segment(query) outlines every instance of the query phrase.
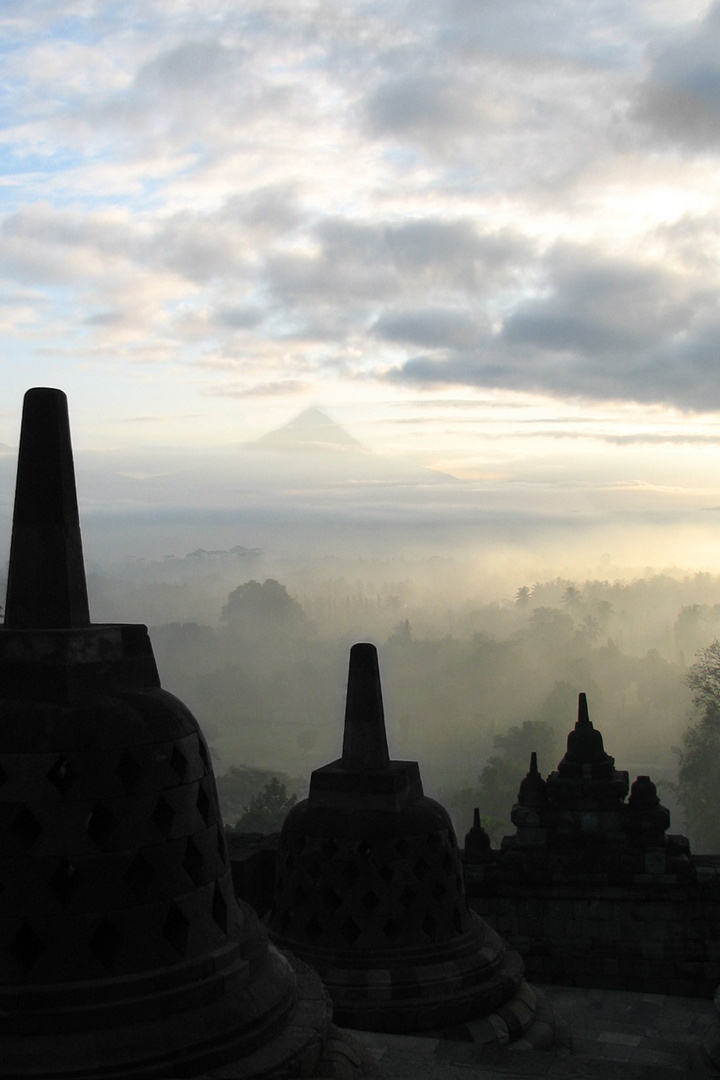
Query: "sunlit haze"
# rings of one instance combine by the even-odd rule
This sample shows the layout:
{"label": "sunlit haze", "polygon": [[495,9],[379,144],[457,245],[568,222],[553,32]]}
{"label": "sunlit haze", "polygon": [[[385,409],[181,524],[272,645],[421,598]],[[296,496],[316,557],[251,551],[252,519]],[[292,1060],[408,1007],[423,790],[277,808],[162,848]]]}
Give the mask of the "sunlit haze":
{"label": "sunlit haze", "polygon": [[[478,575],[510,590],[533,572],[626,575],[667,568],[719,570],[720,470],[720,187],[720,3],[657,0],[538,3],[488,0],[407,3],[166,0],[7,0],[0,23],[4,71],[0,243],[0,451],[5,451],[0,523],[5,550],[23,392],[31,385],[59,386],[68,393],[89,561],[246,544],[291,553],[292,542],[327,553],[370,546],[384,557],[471,557]],[[316,407],[363,446],[349,455],[329,444],[291,484],[283,463],[257,465],[247,446],[308,410]],[[154,514],[173,507],[199,514],[161,532],[106,524],[114,513]],[[313,522],[289,535],[286,521],[313,512]]]}

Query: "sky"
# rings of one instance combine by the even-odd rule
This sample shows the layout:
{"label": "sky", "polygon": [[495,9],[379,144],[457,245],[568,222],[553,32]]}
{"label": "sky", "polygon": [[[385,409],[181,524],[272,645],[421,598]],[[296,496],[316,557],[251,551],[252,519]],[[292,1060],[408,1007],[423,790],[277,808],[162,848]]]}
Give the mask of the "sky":
{"label": "sky", "polygon": [[257,439],[311,405],[321,408],[372,451],[440,470],[490,490],[503,505],[558,502],[570,513],[647,515],[703,532],[689,562],[714,569],[720,492],[720,3],[668,0],[449,0],[378,3],[359,0],[4,0],[0,12],[0,444],[17,445],[22,394],[29,385],[61,386],[69,396],[76,451],[201,449]]}

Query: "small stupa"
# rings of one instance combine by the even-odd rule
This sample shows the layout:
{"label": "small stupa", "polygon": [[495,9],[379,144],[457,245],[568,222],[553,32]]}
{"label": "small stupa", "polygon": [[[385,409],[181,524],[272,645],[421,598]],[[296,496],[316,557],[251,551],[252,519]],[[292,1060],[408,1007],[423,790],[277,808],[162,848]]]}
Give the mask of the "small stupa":
{"label": "small stupa", "polygon": [[[275,896],[269,923],[271,939],[310,963],[320,974],[333,1001],[335,1022],[358,1029],[403,1032],[451,1027],[504,1009],[525,986],[521,958],[467,906],[459,849],[448,813],[440,804],[424,795],[418,762],[389,759],[377,653],[373,644],[359,643],[351,647],[342,758],[312,772],[308,798],[291,809],[280,836]],[[523,1034],[520,1023],[514,1021],[514,1038]],[[534,1016],[525,1009],[526,1030]]]}
{"label": "small stupa", "polygon": [[605,751],[601,732],[590,721],[586,693],[580,693],[578,697],[578,715],[574,729],[568,734],[566,753],[546,782],[547,797],[554,810],[554,827],[557,836],[582,834],[587,838],[601,837],[605,843],[617,839],[620,843],[625,839],[622,825],[623,803],[629,789],[628,772],[615,769],[615,759]]}
{"label": "small stupa", "polygon": [[209,750],[196,720],[180,701],[161,688],[146,626],[90,624],[66,398],[60,390],[37,388],[27,392],[24,403],[4,625],[0,633],[0,1076],[48,1080],[200,1076],[233,1077],[311,1075],[330,1024],[329,1002],[316,975],[273,948],[253,911],[235,899]]}
{"label": "small stupa", "polygon": [[516,804],[512,807],[511,818],[517,833],[503,838],[498,869],[500,876],[520,880],[577,880],[581,877],[607,881],[642,880],[645,875],[687,875],[690,871],[688,842],[684,837],[666,834],[670,823],[670,812],[661,805],[656,787],[648,775],[638,776],[630,789],[628,771],[615,769],[615,759],[605,751],[602,734],[590,721],[586,694],[579,693],[576,725],[568,734],[566,752],[555,770],[544,780],[539,771],[536,753],[532,754],[529,772],[521,783]]}

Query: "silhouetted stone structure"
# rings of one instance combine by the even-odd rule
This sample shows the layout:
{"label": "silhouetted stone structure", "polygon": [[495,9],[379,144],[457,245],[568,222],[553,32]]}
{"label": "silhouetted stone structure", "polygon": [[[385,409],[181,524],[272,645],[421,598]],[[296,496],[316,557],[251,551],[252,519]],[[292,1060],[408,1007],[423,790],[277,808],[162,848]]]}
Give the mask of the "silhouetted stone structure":
{"label": "silhouetted stone structure", "polygon": [[208,748],[196,721],[182,703],[161,688],[146,627],[139,625],[90,625],[65,395],[56,390],[36,389],[25,395],[5,621],[0,637],[0,1076],[53,1078],[160,1077],[196,1076],[212,1068],[215,1076],[310,1075],[330,1023],[329,1004],[317,977],[301,964],[295,967],[269,943],[252,909],[236,902]]}
{"label": "silhouetted stone structure", "polygon": [[670,817],[649,777],[640,775],[629,790],[628,773],[615,769],[614,759],[605,751],[601,734],[590,723],[585,695],[580,694],[577,723],[567,739],[567,751],[556,770],[543,780],[534,753],[511,814],[516,830],[489,859],[479,863],[472,848],[466,853],[465,874],[470,901],[524,957],[529,978],[541,982],[710,997],[720,978],[720,858],[691,858],[686,838],[668,834]]}
{"label": "silhouetted stone structure", "polygon": [[471,862],[477,865],[482,865],[492,862],[494,857],[491,847],[490,836],[482,826],[480,818],[479,808],[475,807],[474,812],[473,825],[465,837],[464,852],[463,852],[466,862]]}
{"label": "silhouetted stone structure", "polygon": [[444,808],[424,795],[417,762],[390,760],[386,739],[377,654],[373,645],[361,643],[351,649],[342,758],[312,772],[309,797],[291,809],[280,837],[275,895],[270,921],[271,938],[316,967],[332,997],[336,1022],[359,1029],[402,1032],[454,1025],[495,1011],[508,1020],[504,1035],[519,1036],[533,1023],[531,1008],[511,1009],[512,998],[526,990],[521,959],[467,905],[459,851],[450,819]]}
{"label": "silhouetted stone structure", "polygon": [[656,788],[648,776],[637,777],[626,804],[629,785],[628,772],[616,770],[614,758],[605,752],[601,733],[591,725],[585,693],[579,694],[577,723],[567,738],[567,751],[555,770],[544,781],[539,773],[536,754],[532,754],[529,772],[520,785],[518,800],[510,815],[517,833],[502,840],[500,869],[506,878],[517,876],[527,880],[534,875],[545,881],[571,878],[577,882],[589,874],[590,880],[615,883],[631,881],[638,875],[681,875],[690,873],[688,842],[682,837],[665,835],[670,823],[669,811],[660,804]]}

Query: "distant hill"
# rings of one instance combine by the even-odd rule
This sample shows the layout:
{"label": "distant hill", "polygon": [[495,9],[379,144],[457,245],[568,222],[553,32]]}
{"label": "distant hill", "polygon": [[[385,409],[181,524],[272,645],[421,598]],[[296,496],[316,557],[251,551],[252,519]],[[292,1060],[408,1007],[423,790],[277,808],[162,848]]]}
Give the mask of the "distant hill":
{"label": "distant hill", "polygon": [[367,448],[319,409],[314,406],[306,409],[285,425],[268,433],[255,441],[252,445],[285,450],[317,450],[340,449],[367,452]]}

